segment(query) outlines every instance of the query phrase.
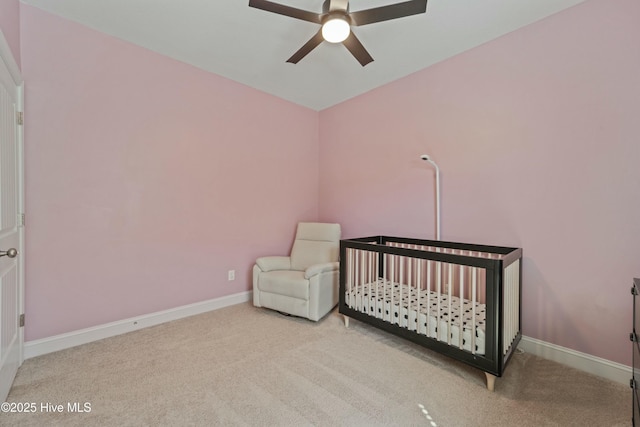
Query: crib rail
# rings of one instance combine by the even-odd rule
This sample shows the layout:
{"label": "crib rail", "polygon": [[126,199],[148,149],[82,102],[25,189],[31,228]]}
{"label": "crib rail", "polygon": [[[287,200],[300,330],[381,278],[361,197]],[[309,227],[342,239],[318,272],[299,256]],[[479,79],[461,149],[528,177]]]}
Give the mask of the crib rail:
{"label": "crib rail", "polygon": [[520,339],[521,263],[522,249],[378,236],[341,241],[340,313],[372,324],[480,368],[499,377]]}

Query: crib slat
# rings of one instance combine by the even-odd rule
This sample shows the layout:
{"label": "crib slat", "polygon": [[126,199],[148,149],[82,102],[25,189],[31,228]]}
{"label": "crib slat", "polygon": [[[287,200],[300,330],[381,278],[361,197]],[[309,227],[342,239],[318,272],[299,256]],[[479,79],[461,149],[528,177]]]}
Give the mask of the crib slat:
{"label": "crib slat", "polygon": [[371,287],[372,277],[373,277],[371,273],[372,263],[372,252],[367,252],[367,306],[366,313],[370,314],[371,310],[372,298]]}
{"label": "crib slat", "polygon": [[388,276],[387,272],[388,272],[387,266],[389,262],[389,255],[384,253],[383,264],[383,304],[382,311],[381,315],[383,320],[387,320],[386,317],[386,306],[387,296]]}
{"label": "crib slat", "polygon": [[380,285],[379,269],[380,255],[376,253],[374,262],[375,274],[376,279],[375,280],[375,293],[374,316],[378,317],[377,316],[379,312],[379,306],[380,302],[379,297],[379,283]]}
{"label": "crib slat", "polygon": [[448,263],[448,284],[447,282],[448,298],[447,304],[448,310],[448,321],[447,340],[447,344],[451,346],[452,334],[452,320],[453,316],[452,309],[453,305],[452,296],[452,290],[453,268],[453,264]]}
{"label": "crib slat", "polygon": [[458,280],[459,284],[459,309],[460,317],[458,318],[459,326],[459,348],[463,349],[464,343],[463,345],[464,337],[464,291],[463,287],[464,281],[464,266],[460,265],[459,268],[459,276]]}
{"label": "crib slat", "polygon": [[404,280],[403,273],[404,261],[405,261],[404,257],[400,256],[398,260],[399,264],[399,276],[398,280],[399,292],[399,299],[397,303],[398,309],[397,324],[401,327],[403,323],[402,319],[403,297],[403,288]]}
{"label": "crib slat", "polygon": [[390,273],[392,282],[391,283],[390,308],[389,306],[389,318],[390,316],[389,322],[394,323],[393,309],[394,305],[394,299],[395,269],[395,264],[396,260],[394,255],[390,255],[391,260],[390,265]]}
{"label": "crib slat", "polygon": [[420,332],[420,320],[422,297],[422,292],[424,284],[422,283],[424,263],[423,259],[416,260],[415,271],[416,293],[416,332]]}
{"label": "crib slat", "polygon": [[427,336],[430,336],[431,302],[431,292],[432,282],[431,278],[432,274],[432,261],[427,259],[427,303],[426,308],[427,306],[425,332]]}
{"label": "crib slat", "polygon": [[476,336],[477,332],[476,317],[477,288],[477,267],[472,267],[472,311],[471,322],[472,326],[471,335],[471,344],[472,354],[476,355]]}
{"label": "crib slat", "polygon": [[347,280],[347,287],[349,294],[349,307],[354,308],[353,300],[354,296],[353,289],[353,255],[354,249],[349,248],[347,258],[348,269]]}
{"label": "crib slat", "polygon": [[[437,314],[435,324],[436,322],[436,339],[440,339],[440,333],[439,329],[441,329],[440,321],[441,317],[441,306],[440,301],[441,303],[442,271],[442,263],[438,261],[436,263],[437,270],[436,271],[436,284],[437,290],[436,294],[437,302]],[[440,252],[438,247],[437,252]]]}

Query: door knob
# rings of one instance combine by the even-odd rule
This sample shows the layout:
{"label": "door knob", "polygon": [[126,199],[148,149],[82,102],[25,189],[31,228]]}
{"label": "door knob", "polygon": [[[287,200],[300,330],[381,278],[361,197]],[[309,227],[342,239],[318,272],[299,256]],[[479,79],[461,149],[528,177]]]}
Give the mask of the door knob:
{"label": "door knob", "polygon": [[18,251],[14,248],[12,248],[6,251],[0,251],[0,257],[4,256],[8,256],[10,258],[14,258],[18,255]]}

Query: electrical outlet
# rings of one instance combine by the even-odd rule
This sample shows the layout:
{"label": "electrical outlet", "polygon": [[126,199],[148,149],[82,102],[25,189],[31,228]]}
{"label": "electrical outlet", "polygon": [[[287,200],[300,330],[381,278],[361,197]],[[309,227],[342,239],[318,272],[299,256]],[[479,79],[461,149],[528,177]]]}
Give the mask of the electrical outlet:
{"label": "electrical outlet", "polygon": [[228,273],[228,281],[232,281],[235,280],[235,270],[229,270]]}

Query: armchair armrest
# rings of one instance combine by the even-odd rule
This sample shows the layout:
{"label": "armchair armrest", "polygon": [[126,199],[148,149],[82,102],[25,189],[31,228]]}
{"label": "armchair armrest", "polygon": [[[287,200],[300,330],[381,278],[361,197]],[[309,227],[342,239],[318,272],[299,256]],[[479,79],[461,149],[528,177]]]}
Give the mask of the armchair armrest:
{"label": "armchair armrest", "polygon": [[258,258],[256,261],[257,266],[264,272],[276,270],[291,270],[290,256],[270,256]]}
{"label": "armchair armrest", "polygon": [[309,267],[305,270],[305,278],[310,279],[311,277],[321,273],[327,272],[334,271],[339,269],[339,262],[332,262],[328,263],[316,264]]}

